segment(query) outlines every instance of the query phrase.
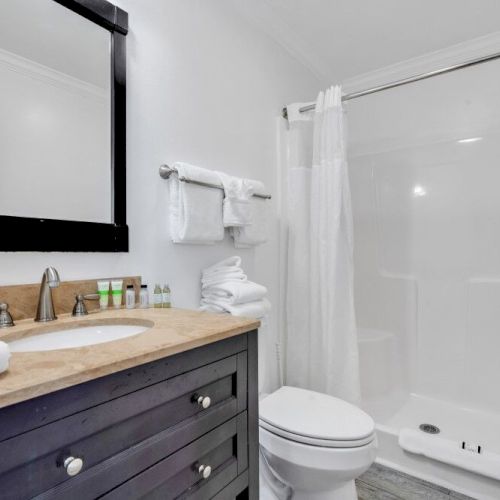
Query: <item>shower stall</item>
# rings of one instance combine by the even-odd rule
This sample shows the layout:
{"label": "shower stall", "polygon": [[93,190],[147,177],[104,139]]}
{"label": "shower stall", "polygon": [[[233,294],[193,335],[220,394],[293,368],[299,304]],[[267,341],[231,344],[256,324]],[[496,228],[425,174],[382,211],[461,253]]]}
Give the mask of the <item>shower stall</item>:
{"label": "shower stall", "polygon": [[500,499],[500,61],[493,61],[452,72],[352,100],[346,105],[349,125],[349,170],[354,222],[354,286],[360,362],[362,407],[375,418],[380,446],[378,462],[478,498]]}
{"label": "shower stall", "polygon": [[[345,104],[348,126],[348,167],[354,227],[354,296],[358,338],[362,408],[375,419],[379,445],[377,462],[479,499],[500,499],[500,60],[496,54],[477,64],[468,63],[368,92],[346,94]],[[295,155],[283,120],[280,134],[282,157]],[[282,161],[283,215],[287,212],[286,161]]]}

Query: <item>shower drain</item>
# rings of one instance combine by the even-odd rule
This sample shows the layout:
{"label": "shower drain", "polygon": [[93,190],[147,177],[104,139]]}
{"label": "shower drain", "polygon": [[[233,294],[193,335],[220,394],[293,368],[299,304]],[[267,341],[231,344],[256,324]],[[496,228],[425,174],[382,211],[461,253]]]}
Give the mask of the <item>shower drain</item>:
{"label": "shower drain", "polygon": [[436,426],[431,424],[425,423],[419,425],[419,429],[424,432],[427,433],[432,434],[436,434],[440,433],[440,431],[439,427]]}

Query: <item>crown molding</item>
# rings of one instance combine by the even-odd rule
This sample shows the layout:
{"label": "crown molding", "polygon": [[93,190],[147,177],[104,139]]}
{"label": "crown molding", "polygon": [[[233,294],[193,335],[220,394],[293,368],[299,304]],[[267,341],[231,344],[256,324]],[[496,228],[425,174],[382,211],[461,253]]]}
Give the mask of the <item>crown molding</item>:
{"label": "crown molding", "polygon": [[318,56],[312,48],[308,46],[282,18],[279,12],[272,4],[269,0],[262,0],[258,2],[253,2],[245,0],[236,0],[232,3],[238,11],[242,15],[258,29],[262,31],[272,39],[276,43],[286,50],[290,55],[306,68],[319,80],[321,84],[327,86],[330,79],[328,68],[328,64]]}
{"label": "crown molding", "polygon": [[411,77],[431,71],[436,70],[495,53],[500,52],[500,32],[496,32],[463,42],[391,65],[344,80],[343,85],[344,93],[356,92],[402,79]]}
{"label": "crown molding", "polygon": [[0,67],[64,90],[88,97],[97,98],[104,101],[109,97],[110,91],[53,69],[3,49],[0,49]]}

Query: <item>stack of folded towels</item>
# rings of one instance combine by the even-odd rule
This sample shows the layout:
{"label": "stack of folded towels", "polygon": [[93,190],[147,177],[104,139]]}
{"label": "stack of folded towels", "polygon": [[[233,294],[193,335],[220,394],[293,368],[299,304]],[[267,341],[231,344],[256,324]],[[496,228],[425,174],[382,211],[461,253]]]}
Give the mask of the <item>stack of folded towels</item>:
{"label": "stack of folded towels", "polygon": [[201,310],[213,312],[229,313],[235,316],[241,316],[257,318],[263,318],[271,310],[271,303],[264,297],[268,294],[266,287],[248,280],[241,266],[241,257],[235,256],[224,260],[202,271],[202,289]]}

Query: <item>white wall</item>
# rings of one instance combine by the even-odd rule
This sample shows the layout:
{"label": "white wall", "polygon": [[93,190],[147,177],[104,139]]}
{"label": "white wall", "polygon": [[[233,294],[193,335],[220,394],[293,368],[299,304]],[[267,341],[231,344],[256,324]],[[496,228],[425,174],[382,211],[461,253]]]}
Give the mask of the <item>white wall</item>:
{"label": "white wall", "polygon": [[[131,236],[129,254],[58,254],[26,253],[0,254],[0,284],[36,282],[47,265],[56,266],[63,280],[127,274],[141,274],[148,283],[168,281],[171,286],[174,305],[192,308],[198,306],[200,270],[226,256],[240,254],[250,278],[269,286],[272,303],[278,304],[278,225],[276,208],[277,162],[276,120],[283,105],[289,102],[309,99],[318,91],[318,81],[275,43],[245,22],[232,8],[230,0],[119,0],[118,4],[130,13],[130,32],[128,36],[128,218]],[[255,250],[235,250],[229,241],[210,247],[172,245],[167,230],[167,183],[158,177],[158,168],[161,163],[181,160],[264,181],[273,195],[273,222],[270,242]]]}
{"label": "white wall", "polygon": [[[500,376],[498,327],[500,318],[500,198],[497,193],[500,182],[500,96],[497,83],[500,76],[500,63],[496,61],[349,102],[348,107],[350,130],[350,168],[355,224],[355,260],[357,317],[360,327],[389,331],[408,347],[403,361],[408,365],[415,361],[415,369],[408,390],[471,407],[500,412],[499,400],[493,384]],[[481,140],[461,142],[472,137]]]}

